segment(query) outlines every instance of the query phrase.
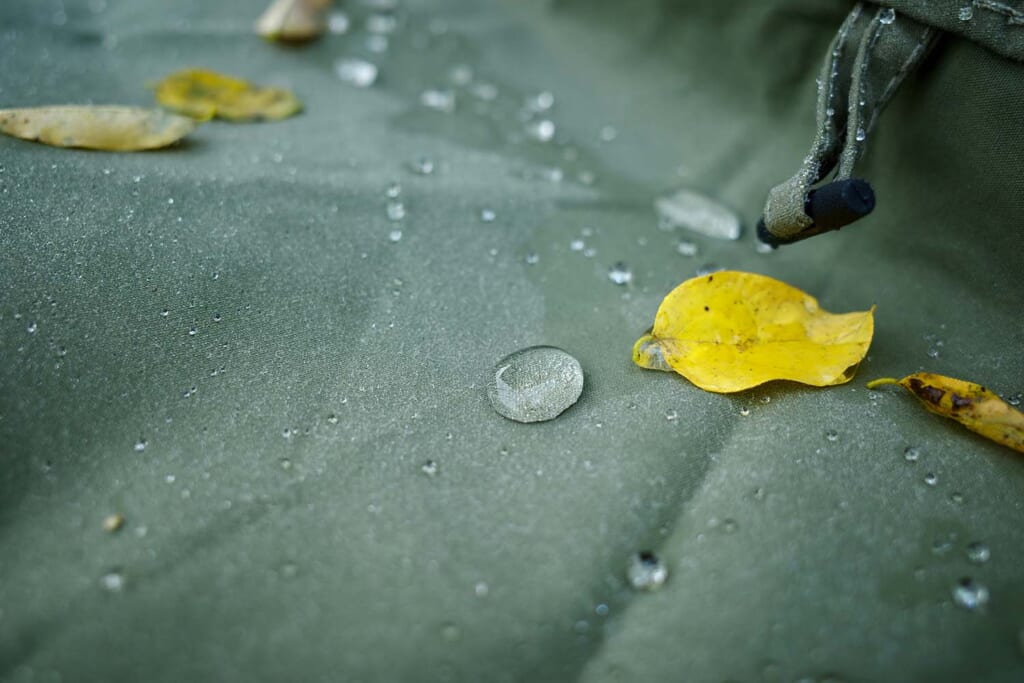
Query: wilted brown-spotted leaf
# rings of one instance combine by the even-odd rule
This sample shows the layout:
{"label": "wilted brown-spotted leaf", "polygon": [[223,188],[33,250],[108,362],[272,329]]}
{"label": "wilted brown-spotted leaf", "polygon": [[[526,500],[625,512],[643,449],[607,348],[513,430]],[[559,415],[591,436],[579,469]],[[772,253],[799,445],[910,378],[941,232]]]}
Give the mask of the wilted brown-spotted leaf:
{"label": "wilted brown-spotted leaf", "polygon": [[816,386],[828,386],[847,382],[866,353],[873,335],[873,310],[835,315],[821,309],[813,297],[787,284],[762,275],[733,271],[722,271],[685,281],[667,295],[659,307],[651,333],[639,338],[633,348],[633,362],[644,368],[678,372],[702,389],[722,393],[741,391],[772,380],[790,380]]}
{"label": "wilted brown-spotted leaf", "polygon": [[138,151],[165,147],[176,142],[196,128],[202,122],[157,109],[117,106],[83,106],[67,105],[0,110],[0,132],[16,137],[55,146],[111,151]]}
{"label": "wilted brown-spotted leaf", "polygon": [[898,384],[914,394],[930,412],[956,420],[971,430],[1019,452],[1024,452],[1024,413],[1011,407],[995,394],[978,384],[931,373],[921,372],[900,379],[890,378],[881,378],[868,383],[866,388],[871,389],[890,384]]}
{"label": "wilted brown-spotted leaf", "polygon": [[324,31],[326,24],[324,16],[326,9],[331,5],[331,0],[274,0],[257,21],[256,28],[258,34],[268,39],[292,42],[300,42],[310,40],[318,36]]}
{"label": "wilted brown-spotted leaf", "polygon": [[293,93],[285,89],[258,86],[246,81],[205,69],[186,69],[171,74],[155,85],[155,96],[159,104],[183,114],[205,120],[214,116],[231,121],[251,121],[265,119],[277,120],[289,117],[301,110],[302,105]]}

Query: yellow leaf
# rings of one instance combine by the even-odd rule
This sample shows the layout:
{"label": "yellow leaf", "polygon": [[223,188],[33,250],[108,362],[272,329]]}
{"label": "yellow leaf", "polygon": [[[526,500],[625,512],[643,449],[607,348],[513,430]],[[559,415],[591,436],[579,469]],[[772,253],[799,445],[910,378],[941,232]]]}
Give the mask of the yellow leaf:
{"label": "yellow leaf", "polygon": [[155,85],[155,96],[158,103],[188,116],[205,120],[215,116],[230,121],[249,121],[265,119],[277,120],[292,116],[300,110],[302,105],[292,92],[283,89],[261,87],[240,79],[203,69],[185,69],[170,75]]}
{"label": "yellow leaf", "polygon": [[651,333],[640,338],[633,347],[633,362],[645,368],[678,372],[702,389],[722,393],[738,392],[772,380],[791,380],[815,386],[827,386],[847,382],[868,350],[873,332],[873,310],[836,315],[820,309],[814,298],[789,285],[762,275],[732,271],[722,271],[688,280],[674,289],[660,304]]}
{"label": "yellow leaf", "polygon": [[969,429],[989,439],[1020,452],[1024,452],[1024,413],[1011,407],[995,394],[978,384],[931,373],[922,372],[913,374],[898,380],[894,378],[881,378],[868,383],[867,388],[872,389],[889,384],[898,384],[914,394],[928,410],[936,414],[958,421]]}
{"label": "yellow leaf", "polygon": [[320,35],[325,28],[324,12],[330,4],[330,0],[275,0],[264,12],[257,21],[256,32],[267,39],[294,42],[300,42],[310,40]]}
{"label": "yellow leaf", "polygon": [[157,109],[115,106],[81,106],[68,105],[0,110],[0,132],[16,137],[55,146],[111,151],[137,151],[165,147],[174,143],[196,128],[201,123],[193,119],[173,114]]}

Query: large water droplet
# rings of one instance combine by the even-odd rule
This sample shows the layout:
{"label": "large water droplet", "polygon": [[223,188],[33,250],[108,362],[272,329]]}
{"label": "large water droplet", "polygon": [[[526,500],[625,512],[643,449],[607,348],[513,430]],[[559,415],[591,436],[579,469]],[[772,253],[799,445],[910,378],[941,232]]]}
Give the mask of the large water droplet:
{"label": "large water droplet", "polygon": [[879,20],[881,24],[885,25],[889,25],[894,22],[896,17],[896,13],[894,9],[890,8],[884,8],[879,15]]}
{"label": "large water droplet", "polygon": [[859,127],[855,133],[855,137],[856,141],[864,141],[867,136],[866,131],[863,127]]}
{"label": "large water droplet", "polygon": [[642,551],[631,555],[627,569],[627,577],[632,587],[638,590],[655,590],[661,587],[666,581],[668,577],[668,567],[651,551]]}
{"label": "large water droplet", "polygon": [[582,392],[584,377],[582,368],[577,360],[562,349],[549,346],[534,346],[517,351],[500,360],[495,367],[487,388],[489,400],[496,411],[506,418],[525,423],[549,420],[556,417],[576,402]]}
{"label": "large water droplet", "polygon": [[740,237],[741,231],[739,217],[726,207],[703,195],[689,190],[683,189],[669,196],[656,199],[655,206],[661,223],[666,226],[683,227],[707,236],[719,239],[735,240]]}
{"label": "large water droplet", "polygon": [[352,58],[345,58],[335,62],[335,72],[339,79],[356,87],[362,88],[366,88],[374,84],[378,75],[378,67],[372,63],[364,60]]}
{"label": "large water droplet", "polygon": [[989,602],[989,594],[988,590],[984,585],[977,582],[971,578],[966,577],[959,580],[952,590],[952,594],[954,602],[957,606],[970,610],[975,610],[983,607]]}

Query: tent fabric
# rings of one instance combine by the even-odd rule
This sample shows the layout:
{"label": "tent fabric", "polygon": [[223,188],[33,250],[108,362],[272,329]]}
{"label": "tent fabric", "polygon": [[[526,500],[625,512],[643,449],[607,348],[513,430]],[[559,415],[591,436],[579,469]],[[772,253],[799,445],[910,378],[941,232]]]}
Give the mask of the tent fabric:
{"label": "tent fabric", "polygon": [[[302,115],[274,124],[207,123],[176,149],[138,155],[83,152],[0,138],[0,679],[7,681],[1019,681],[1024,675],[1024,464],[1018,455],[926,412],[903,392],[865,390],[865,380],[926,370],[977,381],[1012,400],[1024,390],[1022,126],[1018,32],[972,2],[977,28],[946,36],[888,104],[861,165],[879,197],[874,213],[852,226],[764,254],[753,234],[767,191],[798,167],[814,134],[815,77],[826,49],[853,4],[836,0],[638,1],[402,0],[393,32],[379,1],[340,4],[349,22],[302,49],[265,43],[251,31],[263,4],[254,0],[10,0],[0,4],[0,99],[5,107],[74,103],[151,104],[145,84],[191,65],[293,89],[306,105]],[[678,376],[636,368],[629,355],[666,293],[683,280],[715,266],[764,273],[804,289],[832,312],[877,307],[874,344],[852,383],[822,390],[777,382],[737,395],[706,394]],[[586,378],[580,401],[550,422],[520,425],[495,413],[485,395],[493,364],[517,348],[556,345],[579,359]],[[660,227],[653,201],[682,187],[702,193],[738,213],[746,229],[737,242]],[[670,572],[660,591],[635,591],[625,577],[630,556],[653,551]],[[380,67],[368,89],[338,80],[336,61],[359,57]],[[954,599],[962,580],[988,603],[968,610]],[[623,285],[607,277],[618,262],[632,275]],[[388,215],[396,182],[405,217]],[[124,527],[111,533],[103,521],[120,513]]]}

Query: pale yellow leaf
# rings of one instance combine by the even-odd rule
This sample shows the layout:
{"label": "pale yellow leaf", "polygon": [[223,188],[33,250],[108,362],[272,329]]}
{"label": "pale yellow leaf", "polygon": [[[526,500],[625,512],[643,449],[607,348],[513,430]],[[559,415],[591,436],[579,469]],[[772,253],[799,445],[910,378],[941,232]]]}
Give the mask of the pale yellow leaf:
{"label": "pale yellow leaf", "polygon": [[158,109],[117,106],[85,106],[67,105],[0,110],[0,132],[16,137],[55,146],[111,151],[138,151],[165,147],[178,141],[198,126],[200,121]]}

